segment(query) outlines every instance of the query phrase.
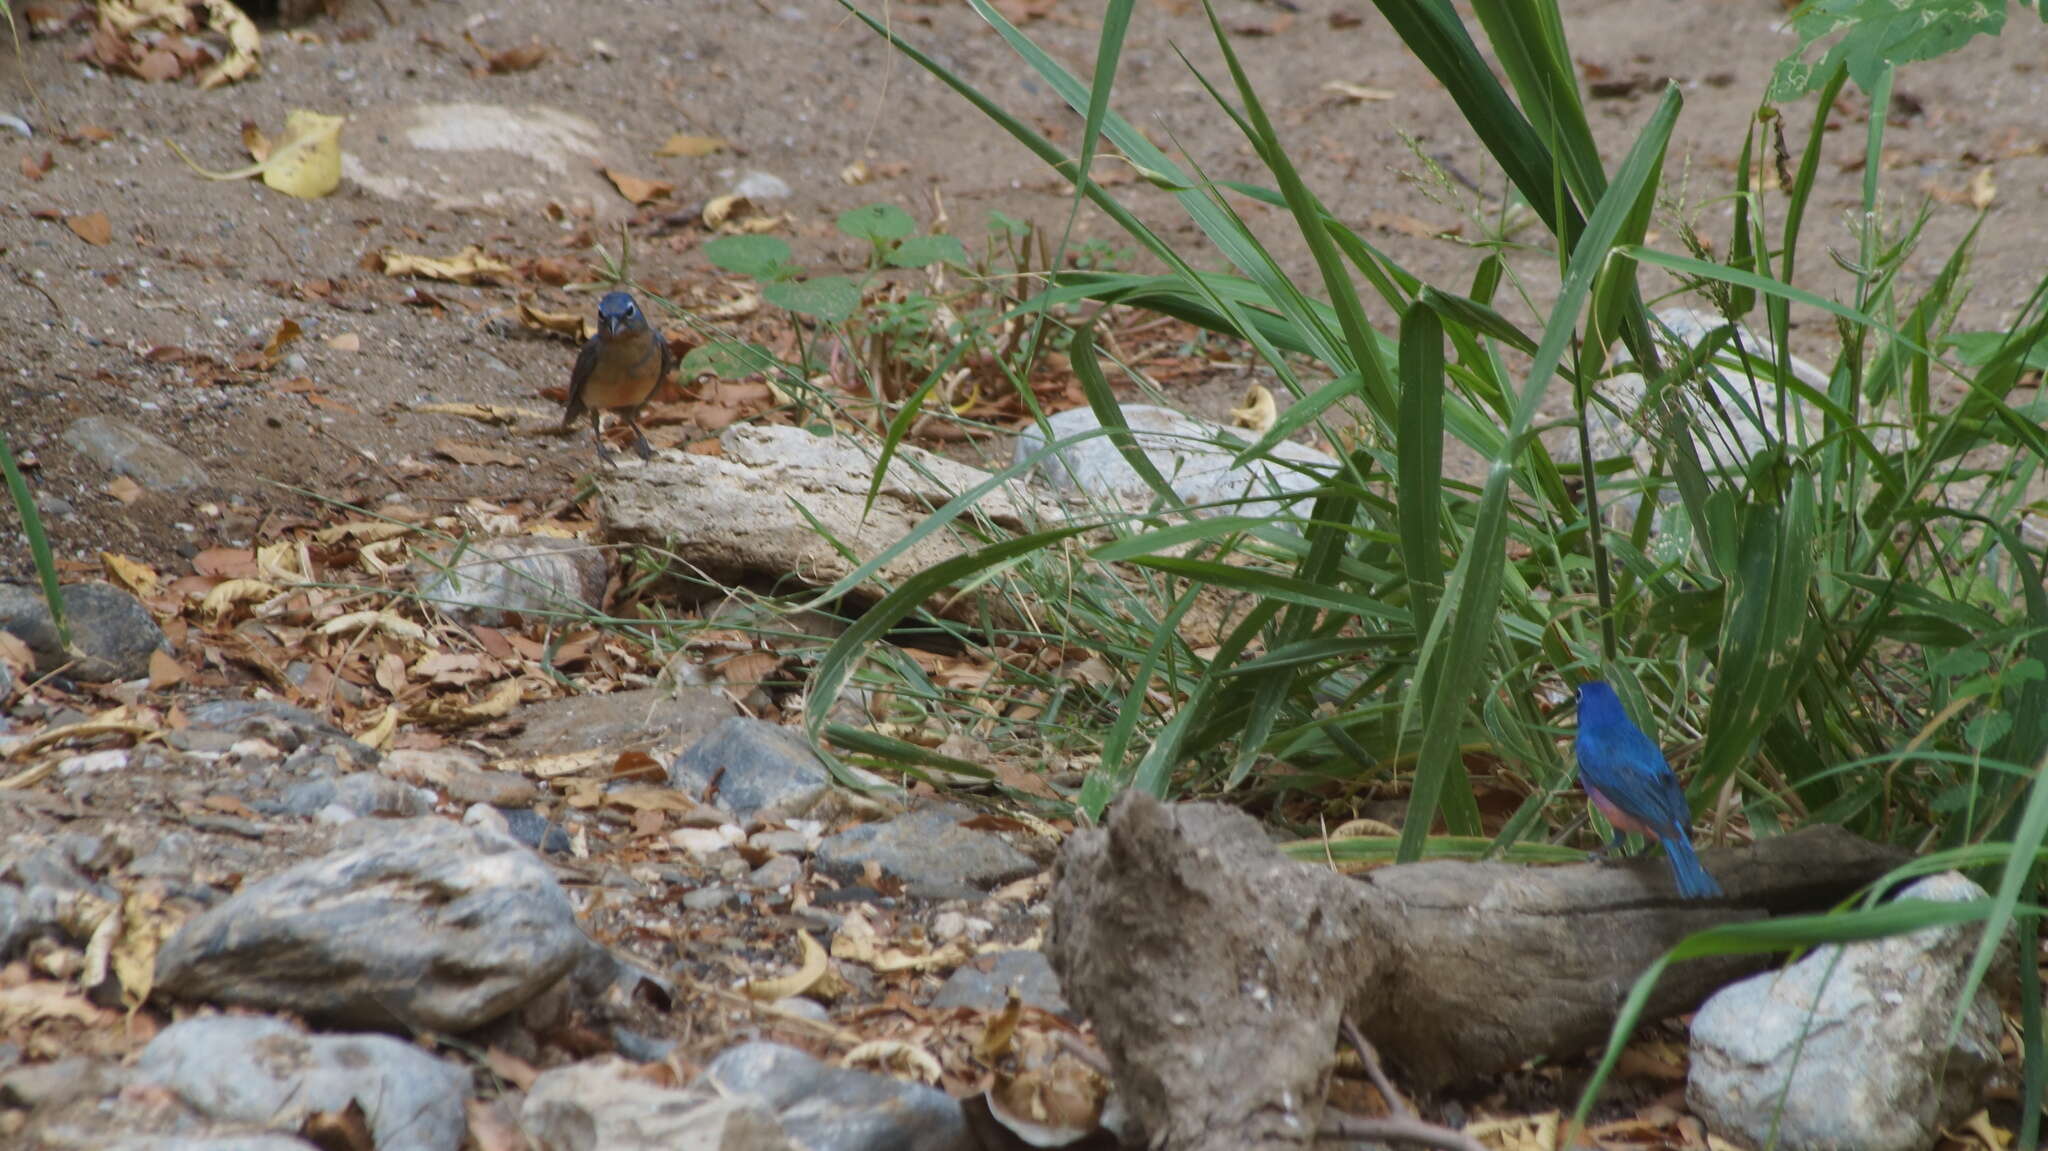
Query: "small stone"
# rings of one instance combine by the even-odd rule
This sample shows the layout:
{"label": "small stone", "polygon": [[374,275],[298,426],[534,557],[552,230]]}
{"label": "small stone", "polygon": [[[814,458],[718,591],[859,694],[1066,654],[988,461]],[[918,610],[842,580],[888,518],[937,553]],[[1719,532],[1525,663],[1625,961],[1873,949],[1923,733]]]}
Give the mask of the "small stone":
{"label": "small stone", "polygon": [[100,751],[67,757],[59,762],[57,770],[60,777],[81,774],[102,774],[123,771],[128,767],[130,759],[128,749],[104,749]]}
{"label": "small stone", "polygon": [[965,1008],[986,1012],[999,1011],[1006,1005],[1009,992],[1014,989],[1023,1003],[1063,1017],[1072,1017],[1073,1013],[1063,996],[1057,977],[1045,955],[1037,950],[1011,950],[980,956],[956,969],[930,1003],[932,1008],[942,1010]]}
{"label": "small stone", "polygon": [[[1947,1036],[1982,931],[1977,925],[1955,925],[1859,943],[1818,947],[1791,967],[1753,977],[1720,990],[1695,1014],[1686,1102],[1714,1131],[1761,1146],[1772,1139],[1789,1151],[1841,1147],[1875,1151],[1920,1151],[1977,1110],[2000,1067],[2001,1014],[1993,987],[1979,987],[1953,1043]],[[1983,889],[1955,872],[1921,879],[1898,898],[1961,902],[1987,898]],[[2009,947],[1993,974],[2009,979],[2013,961]]]}
{"label": "small stone", "polygon": [[62,588],[65,616],[76,654],[65,652],[40,586],[0,582],[0,628],[19,638],[34,652],[38,676],[64,669],[62,674],[89,683],[118,682],[147,677],[152,653],[170,650],[165,634],[146,608],[131,594],[104,582],[87,582]]}
{"label": "small stone", "polygon": [[669,767],[670,785],[696,799],[703,799],[716,779],[716,802],[744,823],[800,816],[831,788],[831,776],[815,751],[801,736],[787,728],[746,717],[729,718],[678,756]]}
{"label": "small stone", "polygon": [[435,818],[366,824],[361,846],[346,847],[245,886],[235,896],[187,921],[158,953],[156,985],[165,995],[296,1013],[340,1026],[398,1027],[462,1033],[515,1009],[559,979],[588,945],[569,902],[548,867],[529,851],[506,839]]}
{"label": "small stone", "polygon": [[142,1052],[133,1071],[136,1082],[162,1085],[202,1113],[215,1118],[260,1123],[277,1130],[292,1132],[310,1115],[361,1105],[379,1151],[457,1151],[467,1130],[465,1109],[470,1090],[470,1075],[411,1044],[383,1035],[309,1035],[273,1018],[216,1016],[183,1020],[163,1030]]}
{"label": "small stone", "polygon": [[574,1151],[796,1151],[767,1104],[747,1097],[719,1098],[707,1092],[663,1087],[635,1075],[633,1065],[612,1056],[542,1072],[527,1093],[519,1114],[524,1133],[539,1146]]}
{"label": "small stone", "polygon": [[698,889],[683,895],[681,902],[686,909],[699,912],[715,910],[737,899],[737,893],[730,888],[718,885]]}
{"label": "small stone", "polygon": [[496,808],[484,803],[474,803],[466,809],[463,816],[463,824],[511,837],[509,822]]}
{"label": "small stone", "polygon": [[795,829],[779,828],[756,832],[749,840],[750,845],[761,850],[790,855],[809,855],[815,848],[818,841],[816,837]]}
{"label": "small stone", "polygon": [[418,789],[373,773],[358,773],[338,779],[320,778],[296,784],[285,791],[283,801],[286,813],[294,815],[314,815],[331,806],[340,808],[352,817],[406,818],[431,813],[432,801]]}
{"label": "small stone", "polygon": [[858,879],[870,861],[911,887],[951,895],[961,890],[981,893],[997,885],[1038,873],[1039,865],[996,834],[959,826],[967,812],[935,806],[884,822],[859,825],[825,839],[813,860],[819,870],[845,883]]}
{"label": "small stone", "polygon": [[732,194],[744,197],[757,203],[790,198],[793,190],[786,181],[770,173],[759,171],[749,171],[733,185]]}
{"label": "small stone", "polygon": [[509,809],[499,808],[498,812],[504,819],[514,839],[528,848],[552,854],[562,854],[572,851],[573,841],[566,830],[538,811],[521,808]]}
{"label": "small stone", "polygon": [[964,939],[970,942],[979,942],[993,933],[994,925],[986,919],[968,916],[961,912],[949,910],[935,916],[929,929],[933,939],[942,942]]}
{"label": "small stone", "polygon": [[500,626],[513,613],[581,616],[599,611],[609,574],[606,550],[581,541],[540,536],[490,538],[463,546],[457,554],[439,559],[417,587],[419,596],[457,619],[485,626]]}
{"label": "small stone", "polygon": [[372,766],[381,759],[381,755],[310,711],[274,700],[258,699],[231,699],[204,702],[190,708],[187,715],[192,729],[231,733],[239,736],[260,738],[287,752],[297,751],[303,744],[332,744],[346,754],[359,766]]}
{"label": "small stone", "polygon": [[732,850],[733,844],[715,828],[695,828],[685,827],[669,832],[667,837],[670,843],[687,851],[695,858],[702,860]]}
{"label": "small stone", "polygon": [[186,491],[209,484],[209,476],[203,468],[165,440],[144,429],[121,420],[94,415],[74,422],[61,435],[66,445],[116,476],[126,476],[150,491]]}
{"label": "small stone", "polygon": [[803,877],[803,867],[800,861],[789,855],[775,855],[761,864],[750,873],[746,881],[749,886],[769,890],[779,889],[799,882]]}
{"label": "small stone", "polygon": [[772,1108],[783,1129],[796,1144],[808,1148],[859,1149],[916,1148],[920,1151],[976,1151],[981,1145],[968,1128],[958,1103],[943,1091],[925,1085],[826,1064],[802,1051],[768,1042],[749,1042],[729,1049],[717,1056],[705,1070],[705,1077],[729,1097],[752,1097]]}
{"label": "small stone", "polygon": [[658,743],[684,747],[736,713],[735,705],[718,690],[701,686],[687,686],[674,690],[651,688],[597,695],[574,695],[521,707],[520,717],[526,727],[505,748],[509,756],[536,756],[575,753],[601,747],[609,751],[648,750]]}

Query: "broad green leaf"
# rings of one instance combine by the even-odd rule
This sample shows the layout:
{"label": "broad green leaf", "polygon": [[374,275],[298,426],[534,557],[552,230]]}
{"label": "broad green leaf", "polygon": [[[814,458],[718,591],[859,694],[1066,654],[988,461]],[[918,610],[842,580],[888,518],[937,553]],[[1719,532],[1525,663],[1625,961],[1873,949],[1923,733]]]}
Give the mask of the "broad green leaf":
{"label": "broad green leaf", "polygon": [[762,291],[763,299],[779,307],[829,323],[842,323],[850,318],[860,304],[861,290],[855,282],[843,276],[821,276],[802,281],[780,281],[764,284]]}
{"label": "broad green leaf", "polygon": [[801,269],[791,263],[792,252],[786,242],[776,237],[763,235],[719,236],[703,245],[702,251],[707,261],[720,268],[764,282],[786,279],[800,274]]}
{"label": "broad green leaf", "polygon": [[839,231],[847,236],[879,244],[908,237],[916,230],[916,224],[912,217],[896,205],[885,203],[874,203],[845,211],[837,218],[836,225]]}
{"label": "broad green leaf", "polygon": [[893,266],[911,268],[924,267],[943,262],[962,267],[969,265],[967,255],[960,239],[948,233],[907,237],[888,252],[887,262]]}
{"label": "broad green leaf", "polygon": [[[1865,93],[1873,90],[1885,66],[1937,58],[1958,48],[1977,35],[1995,35],[2004,27],[2007,5],[2001,0],[1910,0],[1808,0],[1795,11],[1790,22],[1801,46],[1777,64],[1766,99],[1784,104],[1818,88],[1837,67],[1846,66],[1849,75]],[[1815,44],[1838,31],[1840,35],[1817,61],[1810,59]]]}

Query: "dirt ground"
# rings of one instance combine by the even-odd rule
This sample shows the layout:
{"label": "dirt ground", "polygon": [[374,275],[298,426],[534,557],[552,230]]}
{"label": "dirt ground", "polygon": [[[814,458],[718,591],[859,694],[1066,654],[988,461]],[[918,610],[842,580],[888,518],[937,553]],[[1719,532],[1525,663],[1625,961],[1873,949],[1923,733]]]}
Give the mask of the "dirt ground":
{"label": "dirt ground", "polygon": [[[26,40],[26,64],[49,115],[30,100],[16,59],[0,56],[0,97],[36,134],[0,131],[7,194],[0,198],[0,371],[8,382],[0,417],[42,500],[56,499],[51,531],[61,553],[84,561],[107,549],[154,563],[245,540],[262,512],[306,507],[292,490],[371,504],[400,489],[415,498],[549,505],[593,464],[588,438],[543,435],[576,348],[523,330],[508,317],[519,296],[555,312],[594,307],[531,274],[537,260],[578,268],[630,220],[638,279],[683,302],[730,297],[702,255],[697,208],[755,171],[785,180],[797,254],[813,271],[855,268],[864,253],[830,228],[839,211],[884,199],[978,247],[989,209],[1056,228],[1068,202],[1038,161],[826,0],[693,0],[687,3],[430,2],[349,0],[290,34],[271,28],[256,77],[213,90],[105,73],[76,59],[90,45],[86,22]],[[1469,245],[1409,233],[1461,226],[1460,209],[1426,193],[1406,137],[1457,175],[1497,194],[1502,183],[1442,93],[1367,5],[1334,0],[1218,1],[1311,186],[1424,279],[1458,285],[1479,257]],[[1996,188],[1963,322],[1978,327],[2009,319],[2048,264],[2046,28],[2021,14],[2004,34],[1903,74],[1883,181],[1887,206],[1904,214],[1932,192],[1954,200],[1987,164]],[[1741,127],[1789,39],[1777,0],[1567,0],[1574,58],[1622,94],[1592,103],[1595,127],[1614,158],[1653,105],[1658,77],[1677,79],[1688,99],[1672,161],[1683,205],[1697,207],[1729,186]],[[1257,179],[1252,159],[1174,52],[1222,76],[1198,3],[1164,0],[1138,8],[1115,103],[1163,144],[1183,146],[1214,177]],[[247,120],[274,129],[294,107],[346,114],[350,180],[324,200],[296,201],[252,182],[205,183],[169,150],[169,140],[217,170],[245,162],[238,129]],[[1077,144],[1078,123],[965,5],[897,1],[876,11],[1056,141]],[[119,500],[104,469],[78,458],[57,436],[75,419],[113,414],[157,432],[207,468],[213,487]],[[1825,290],[1846,282],[1822,252],[1855,250],[1844,220],[1857,203],[1862,127],[1854,100],[1832,139],[1804,259]],[[472,243],[522,269],[511,283],[473,287],[392,279],[365,265],[386,247],[447,256]],[[1098,21],[1082,0],[1012,3],[1039,42],[1078,70],[1092,60]],[[509,109],[487,130],[465,120],[425,147],[409,129],[421,106],[469,104]],[[1910,275],[1929,277],[1973,218],[1969,206],[1940,203]],[[1166,195],[1132,182],[1117,189],[1168,235],[1203,251]],[[422,403],[468,401],[529,409],[512,430],[412,410]],[[539,42],[548,55],[527,72],[484,72],[465,35],[495,51]],[[634,210],[598,168],[674,183],[673,196]],[[286,318],[305,334],[269,372],[236,372]],[[1229,370],[1176,398],[1218,416],[1244,382]],[[733,149],[697,159],[651,154],[674,133],[725,137]],[[433,449],[444,438],[505,449],[507,463],[457,463]],[[109,243],[88,244],[62,218],[100,212],[110,219]],[[1833,325],[1806,320],[1801,349],[1826,363]],[[1076,236],[1129,249],[1106,220],[1084,212]],[[1387,90],[1391,99],[1354,101],[1325,88],[1335,81]],[[21,575],[28,560],[11,525],[0,574]],[[569,152],[516,138],[544,127],[573,141]],[[1546,254],[1520,258],[1541,301]],[[1725,237],[1725,206],[1705,206],[1702,230]],[[1299,274],[1308,261],[1274,226],[1279,249]],[[875,175],[857,188],[839,174],[858,161]]]}

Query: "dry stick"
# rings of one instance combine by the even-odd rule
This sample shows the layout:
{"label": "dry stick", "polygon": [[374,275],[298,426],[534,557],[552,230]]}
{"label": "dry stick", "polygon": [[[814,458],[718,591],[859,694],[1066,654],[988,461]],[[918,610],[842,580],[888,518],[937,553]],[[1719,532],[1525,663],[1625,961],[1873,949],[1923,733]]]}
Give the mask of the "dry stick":
{"label": "dry stick", "polygon": [[1392,1114],[1386,1118],[1366,1119],[1342,1115],[1325,1117],[1318,1131],[1318,1136],[1356,1142],[1371,1141],[1390,1141],[1412,1143],[1454,1151],[1489,1151],[1480,1142],[1460,1131],[1421,1119],[1393,1086],[1385,1073],[1375,1050],[1347,1016],[1340,1021],[1344,1035],[1356,1050],[1368,1076],[1385,1101]]}

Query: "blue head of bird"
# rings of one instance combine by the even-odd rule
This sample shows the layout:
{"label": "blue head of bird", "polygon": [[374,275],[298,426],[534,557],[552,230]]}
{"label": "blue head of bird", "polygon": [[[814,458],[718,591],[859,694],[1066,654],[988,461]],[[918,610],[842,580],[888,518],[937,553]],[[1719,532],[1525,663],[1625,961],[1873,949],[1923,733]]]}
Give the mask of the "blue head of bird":
{"label": "blue head of bird", "polygon": [[598,311],[600,333],[609,336],[646,328],[646,322],[633,298],[628,293],[614,291],[601,298]]}
{"label": "blue head of bird", "polygon": [[1578,684],[1577,693],[1580,721],[1582,725],[1589,721],[1600,722],[1626,722],[1626,711],[1614,690],[1606,681],[1595,679]]}

